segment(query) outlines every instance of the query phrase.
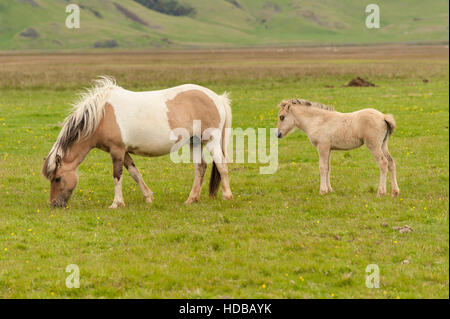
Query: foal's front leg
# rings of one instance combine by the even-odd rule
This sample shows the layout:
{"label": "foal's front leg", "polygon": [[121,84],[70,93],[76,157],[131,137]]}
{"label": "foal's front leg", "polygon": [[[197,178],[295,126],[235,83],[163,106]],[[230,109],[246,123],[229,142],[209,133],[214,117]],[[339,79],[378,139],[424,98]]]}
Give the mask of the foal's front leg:
{"label": "foal's front leg", "polygon": [[113,173],[115,189],[115,193],[114,200],[112,204],[109,208],[113,208],[114,209],[120,207],[124,207],[125,205],[122,193],[123,168],[124,160],[124,154],[116,153],[111,153],[112,158],[113,162]]}
{"label": "foal's front leg", "polygon": [[329,172],[330,154],[331,150],[330,145],[326,144],[319,144],[318,143],[317,148],[319,154],[319,158],[320,180],[320,194],[322,195],[332,191],[331,186],[329,188]]}
{"label": "foal's front leg", "polygon": [[331,149],[328,156],[328,160],[327,175],[327,184],[328,192],[332,192],[334,191],[331,186],[330,176],[331,172]]}

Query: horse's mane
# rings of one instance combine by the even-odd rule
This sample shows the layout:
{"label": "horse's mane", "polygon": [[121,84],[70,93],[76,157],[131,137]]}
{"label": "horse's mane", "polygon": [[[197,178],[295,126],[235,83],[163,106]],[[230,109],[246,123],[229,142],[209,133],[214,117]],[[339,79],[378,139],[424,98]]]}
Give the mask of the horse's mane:
{"label": "horse's mane", "polygon": [[290,104],[288,105],[297,104],[304,105],[310,107],[314,107],[322,109],[329,111],[335,111],[334,107],[327,105],[315,102],[311,102],[307,100],[301,99],[289,99],[291,100],[281,102],[283,107],[283,102],[285,105]]}
{"label": "horse's mane", "polygon": [[110,89],[117,87],[115,80],[111,77],[103,76],[94,81],[94,86],[79,95],[79,100],[73,104],[72,112],[65,120],[62,128],[57,139],[45,161],[42,172],[44,176],[50,180],[54,179],[54,174],[69,147],[80,140],[89,136],[95,131],[103,117],[104,112],[104,108]]}

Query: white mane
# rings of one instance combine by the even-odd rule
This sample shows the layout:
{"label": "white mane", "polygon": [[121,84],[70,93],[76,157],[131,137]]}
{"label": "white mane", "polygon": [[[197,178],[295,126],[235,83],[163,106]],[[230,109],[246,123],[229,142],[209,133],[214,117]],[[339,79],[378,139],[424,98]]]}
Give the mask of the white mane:
{"label": "white mane", "polygon": [[103,117],[105,104],[107,100],[110,90],[117,87],[115,80],[112,77],[102,76],[94,82],[93,87],[80,94],[78,102],[73,104],[72,112],[65,120],[61,131],[57,139],[45,161],[43,169],[44,176],[51,180],[54,178],[54,173],[68,149],[72,144],[79,141],[84,138],[89,136],[95,131]]}

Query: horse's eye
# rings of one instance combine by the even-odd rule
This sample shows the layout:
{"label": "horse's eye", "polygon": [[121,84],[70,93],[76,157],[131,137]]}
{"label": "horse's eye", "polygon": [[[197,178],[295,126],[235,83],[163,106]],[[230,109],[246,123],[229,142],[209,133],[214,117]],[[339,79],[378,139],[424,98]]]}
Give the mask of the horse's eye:
{"label": "horse's eye", "polygon": [[59,183],[61,181],[61,177],[57,177],[55,180],[56,183]]}
{"label": "horse's eye", "polygon": [[279,117],[281,121],[283,121],[285,117],[283,116],[285,115],[282,115]]}

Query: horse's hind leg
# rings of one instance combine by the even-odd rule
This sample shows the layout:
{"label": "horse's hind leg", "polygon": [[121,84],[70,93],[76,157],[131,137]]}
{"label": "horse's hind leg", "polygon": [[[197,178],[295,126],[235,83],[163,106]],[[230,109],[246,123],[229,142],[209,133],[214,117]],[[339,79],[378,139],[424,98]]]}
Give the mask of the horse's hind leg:
{"label": "horse's hind leg", "polygon": [[110,151],[113,162],[113,173],[115,189],[115,194],[114,199],[112,205],[108,208],[113,208],[124,207],[125,205],[122,192],[123,169],[124,159],[124,152],[119,150]]}
{"label": "horse's hind leg", "polygon": [[[204,159],[202,149],[202,144],[198,145],[198,146],[201,153],[200,159],[196,159],[195,155],[194,157],[195,173],[195,177],[192,189],[188,198],[185,203],[186,204],[190,204],[194,202],[197,202],[200,198],[201,190],[204,176],[206,171],[207,165],[206,161]],[[191,146],[191,150],[192,152],[195,148]],[[195,161],[200,161],[200,163],[196,163]],[[197,148],[196,151],[198,150]]]}
{"label": "horse's hind leg", "polygon": [[140,188],[145,198],[147,203],[151,203],[153,200],[153,193],[150,188],[146,185],[139,170],[138,169],[135,165],[134,161],[128,153],[125,153],[124,162],[124,164],[131,176],[133,178]]}
{"label": "horse's hind leg", "polygon": [[376,145],[370,144],[372,143],[367,143],[368,148],[369,148],[377,162],[379,166],[380,172],[380,176],[379,185],[378,189],[377,196],[381,196],[386,195],[386,179],[388,168],[388,161],[385,156],[381,148],[381,145],[377,143]]}
{"label": "horse's hind leg", "polygon": [[388,167],[390,174],[392,192],[392,196],[395,197],[399,195],[400,191],[397,183],[396,172],[396,167],[395,162],[388,149],[387,143],[388,139],[387,139],[383,142],[382,147],[382,149],[383,153],[387,159],[388,163]]}
{"label": "horse's hind leg", "polygon": [[[233,198],[232,193],[230,188],[228,170],[228,165],[227,163],[221,147],[214,143],[208,143],[206,146],[210,152],[215,165],[220,175],[222,186],[222,199],[226,200],[230,200]],[[214,172],[211,173],[214,174]],[[213,169],[214,171],[214,166]]]}

